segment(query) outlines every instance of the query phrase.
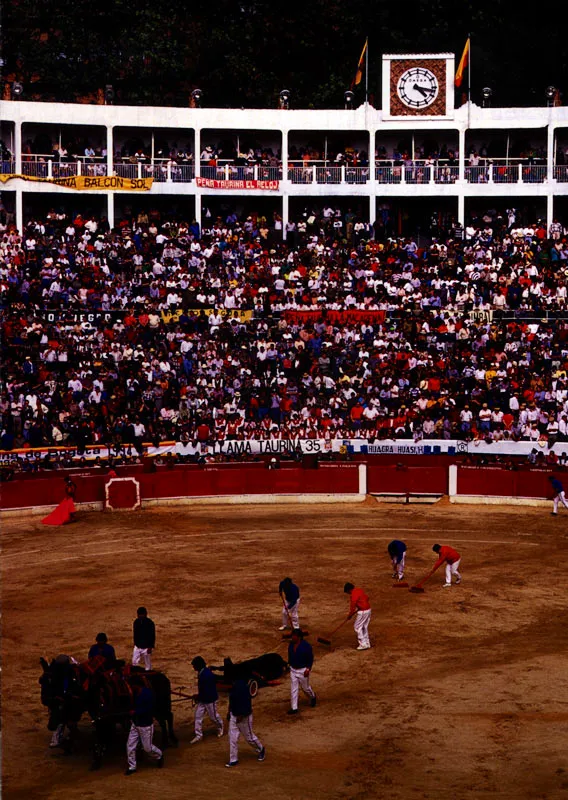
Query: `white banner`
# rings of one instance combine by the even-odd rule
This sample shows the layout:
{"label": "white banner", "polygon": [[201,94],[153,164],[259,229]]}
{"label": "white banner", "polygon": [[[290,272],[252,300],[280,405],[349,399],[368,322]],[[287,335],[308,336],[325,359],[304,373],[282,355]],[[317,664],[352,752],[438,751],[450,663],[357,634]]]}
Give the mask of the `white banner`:
{"label": "white banner", "polygon": [[[152,457],[172,452],[182,456],[213,455],[241,456],[302,454],[349,453],[376,455],[446,455],[528,455],[533,449],[545,453],[549,452],[548,442],[517,442],[505,441],[490,443],[480,440],[471,441],[430,439],[416,442],[406,439],[370,440],[362,439],[336,439],[248,440],[226,439],[206,446],[198,442],[182,443],[171,442],[145,448],[145,454]],[[33,461],[38,457],[42,459],[48,454],[70,457],[76,462],[80,462],[83,455],[86,461],[92,463],[99,455],[101,460],[122,455],[137,456],[134,446],[128,445],[122,448],[88,447],[84,454],[79,454],[75,448],[69,447],[0,451],[0,465],[13,463],[17,460]],[[568,443],[560,442],[550,448],[559,455],[568,451]]]}

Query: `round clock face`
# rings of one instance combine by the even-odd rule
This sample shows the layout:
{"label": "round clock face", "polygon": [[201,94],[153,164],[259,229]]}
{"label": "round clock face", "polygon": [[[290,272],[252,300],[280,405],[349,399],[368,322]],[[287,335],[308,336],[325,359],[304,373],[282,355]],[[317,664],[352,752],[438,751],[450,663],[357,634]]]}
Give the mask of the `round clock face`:
{"label": "round clock face", "polygon": [[398,82],[397,89],[397,93],[401,101],[408,107],[419,109],[424,108],[432,104],[437,97],[439,89],[439,83],[434,73],[427,69],[422,67],[413,67],[402,74]]}

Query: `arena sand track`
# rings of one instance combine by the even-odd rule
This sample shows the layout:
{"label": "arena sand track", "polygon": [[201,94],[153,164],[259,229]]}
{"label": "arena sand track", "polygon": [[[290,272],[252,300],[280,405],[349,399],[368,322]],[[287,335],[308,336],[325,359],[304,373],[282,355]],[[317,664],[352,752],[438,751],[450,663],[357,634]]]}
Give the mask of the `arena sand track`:
{"label": "arena sand track", "polygon": [[[301,799],[510,798],[515,800],[568,797],[567,581],[568,515],[553,519],[545,510],[442,506],[426,507],[381,506],[371,501],[355,506],[181,508],[116,515],[80,514],[78,523],[61,529],[44,529],[37,517],[3,522],[3,772],[5,798],[214,798]],[[279,632],[278,581],[290,574],[302,588],[301,622],[310,629],[312,645],[347,612],[343,584],[347,579],[368,589],[372,601],[371,650],[357,653],[352,625],[343,628],[331,650],[317,645],[313,681],[320,703],[313,711],[304,704],[298,717],[288,718],[289,684],[262,689],[254,703],[254,727],[267,748],[266,762],[258,764],[250,747],[241,742],[239,769],[227,771],[228,739],[217,740],[209,726],[203,743],[192,747],[192,711],[188,703],[175,706],[180,749],[167,751],[164,771],[142,762],[135,777],[124,778],[124,750],[118,747],[97,774],[88,772],[92,728],[83,720],[80,750],[69,757],[48,748],[49,735],[39,695],[39,657],[68,653],[83,659],[98,630],[106,631],[120,658],[131,655],[131,623],[137,606],[145,603],[157,625],[158,643],[154,661],[178,685],[194,684],[190,658],[199,653],[214,664],[227,655],[236,660],[283,648]],[[408,578],[416,581],[433,562],[432,543],[454,544],[462,553],[463,585],[442,590],[443,574],[437,573],[420,597],[392,587],[385,545],[396,536],[408,542]]]}

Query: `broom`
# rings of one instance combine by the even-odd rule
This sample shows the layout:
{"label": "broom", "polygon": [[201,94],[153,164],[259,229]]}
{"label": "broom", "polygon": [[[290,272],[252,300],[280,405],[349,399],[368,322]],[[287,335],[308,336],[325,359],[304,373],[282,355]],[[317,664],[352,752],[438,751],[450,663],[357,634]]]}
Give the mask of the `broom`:
{"label": "broom", "polygon": [[317,637],[317,642],[324,645],[329,646],[331,645],[331,638],[345,623],[349,621],[350,617],[346,617],[329,635],[330,638],[321,637]]}
{"label": "broom", "polygon": [[424,593],[423,584],[434,574],[435,570],[432,570],[417,584],[410,587],[409,591],[413,593]]}
{"label": "broom", "polygon": [[[292,621],[291,616],[285,603],[284,602],[283,607],[285,611],[290,625],[291,631],[282,634],[282,640],[290,639],[292,635],[292,631],[294,630],[294,625]],[[302,629],[304,637],[309,635],[309,631]]]}

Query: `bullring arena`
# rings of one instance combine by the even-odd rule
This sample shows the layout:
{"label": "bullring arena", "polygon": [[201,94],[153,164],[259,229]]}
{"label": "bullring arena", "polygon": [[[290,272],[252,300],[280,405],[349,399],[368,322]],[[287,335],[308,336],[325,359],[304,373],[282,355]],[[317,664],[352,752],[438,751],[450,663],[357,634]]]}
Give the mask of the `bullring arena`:
{"label": "bullring arena", "polygon": [[[549,509],[496,506],[382,505],[369,497],[365,502],[329,505],[155,507],[121,514],[79,512],[76,524],[46,529],[36,515],[3,520],[3,791],[5,798],[216,798],[390,798],[505,798],[530,800],[568,796],[568,708],[566,704],[567,588],[565,573],[568,516],[550,517]],[[137,775],[124,778],[125,756],[123,740],[106,758],[100,772],[89,772],[92,726],[83,718],[77,751],[69,756],[49,748],[46,712],[39,699],[39,658],[68,653],[83,660],[99,629],[106,631],[119,657],[131,657],[131,624],[138,604],[145,604],[158,629],[154,665],[166,673],[174,686],[196,686],[190,659],[199,653],[214,664],[228,655],[235,661],[275,650],[287,656],[281,637],[278,582],[290,574],[302,589],[301,624],[309,630],[316,657],[312,679],[319,705],[312,710],[302,698],[298,717],[288,718],[289,680],[261,689],[253,704],[255,730],[267,748],[266,762],[258,764],[251,749],[241,740],[239,769],[227,770],[228,738],[217,739],[209,722],[203,742],[190,747],[193,731],[191,703],[174,705],[179,748],[167,750],[162,772],[141,758]],[[463,584],[443,590],[443,572],[438,570],[421,595],[393,590],[386,547],[396,537],[408,544],[407,577],[412,584],[433,565],[432,543],[451,544],[462,553]],[[346,615],[345,580],[361,585],[369,592],[373,613],[370,629],[372,649],[358,653],[352,625],[343,626],[330,649],[315,643]],[[226,695],[222,695],[219,712],[226,716]]]}

